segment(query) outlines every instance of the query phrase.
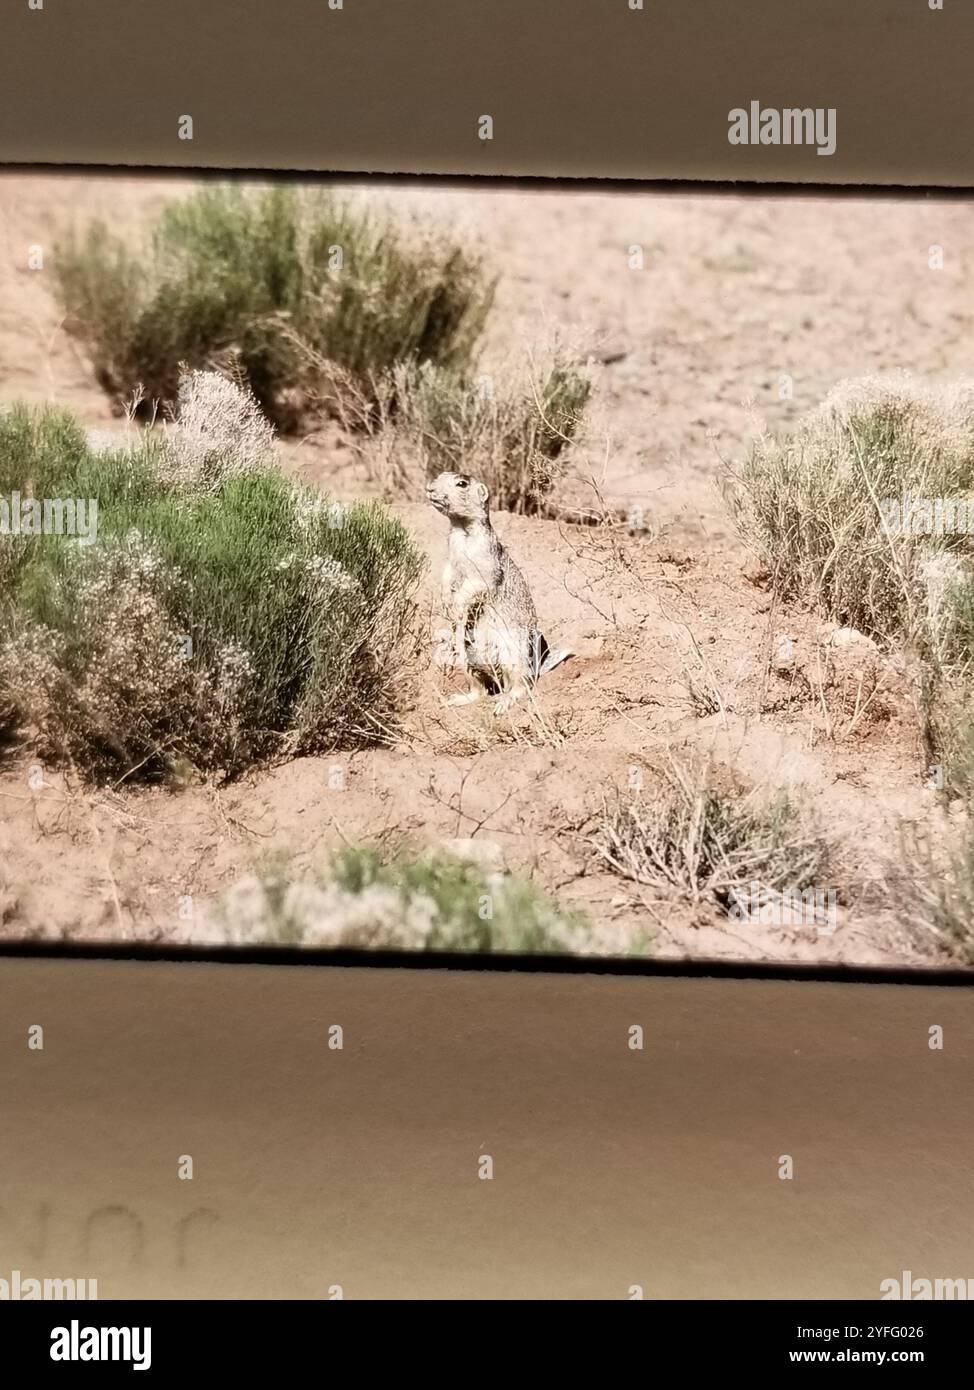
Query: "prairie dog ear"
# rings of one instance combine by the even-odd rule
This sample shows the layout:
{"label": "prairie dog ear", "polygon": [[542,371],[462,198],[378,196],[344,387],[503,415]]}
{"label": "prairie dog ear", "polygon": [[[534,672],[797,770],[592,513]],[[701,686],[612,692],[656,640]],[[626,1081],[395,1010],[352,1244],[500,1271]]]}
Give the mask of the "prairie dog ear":
{"label": "prairie dog ear", "polygon": [[489,490],[483,482],[478,482],[476,485],[476,494],[480,501],[487,503],[489,500]]}

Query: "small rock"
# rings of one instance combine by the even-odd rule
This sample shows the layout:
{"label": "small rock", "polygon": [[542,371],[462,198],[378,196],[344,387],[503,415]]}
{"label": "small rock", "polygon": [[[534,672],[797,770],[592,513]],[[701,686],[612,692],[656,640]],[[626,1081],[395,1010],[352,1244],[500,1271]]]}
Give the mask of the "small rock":
{"label": "small rock", "polygon": [[836,630],[831,635],[830,642],[833,647],[841,648],[859,645],[873,651],[878,650],[876,642],[856,629],[849,627],[844,627]]}
{"label": "small rock", "polygon": [[771,662],[773,670],[780,672],[789,672],[795,667],[795,638],[789,634],[779,633],[775,636]]}
{"label": "small rock", "polygon": [[627,349],[610,349],[604,351],[599,355],[598,360],[604,365],[611,365],[619,362],[625,360],[628,355]]}
{"label": "small rock", "polygon": [[503,849],[498,842],[485,839],[459,837],[441,840],[440,848],[453,857],[478,866],[487,871],[501,872],[505,869]]}

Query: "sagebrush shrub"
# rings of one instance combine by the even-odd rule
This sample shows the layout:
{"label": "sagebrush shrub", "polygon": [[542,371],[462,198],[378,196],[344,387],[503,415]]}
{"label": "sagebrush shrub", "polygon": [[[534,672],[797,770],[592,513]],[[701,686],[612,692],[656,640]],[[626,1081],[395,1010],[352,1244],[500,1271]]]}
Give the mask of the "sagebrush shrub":
{"label": "sagebrush shrub", "polygon": [[259,469],[273,462],[274,430],[247,386],[212,371],[191,370],[184,373],[179,382],[174,418],[166,434],[162,452],[161,476],[182,486],[205,488],[217,486],[230,476]]}
{"label": "sagebrush shrub", "polygon": [[487,484],[495,508],[526,514],[541,512],[558,479],[566,473],[569,450],[580,434],[593,385],[590,373],[566,352],[555,348],[538,363],[530,362],[526,370],[508,368],[494,376],[476,376],[429,363],[400,365],[373,381],[367,394],[346,393],[345,417],[354,428],[365,424],[369,437],[362,454],[374,477],[391,491],[409,490],[445,470],[471,474]]}
{"label": "sagebrush shrub", "polygon": [[205,939],[233,943],[414,950],[589,953],[599,945],[582,913],[559,905],[521,876],[485,871],[482,867],[441,853],[383,855],[368,846],[348,846],[335,853],[321,870],[297,875],[285,861],[274,862],[239,882],[215,903],[204,930]]}
{"label": "sagebrush shrub", "polygon": [[772,798],[716,785],[706,764],[684,764],[674,761],[662,771],[660,784],[648,796],[610,794],[603,802],[592,841],[597,853],[616,873],[635,882],[660,889],[675,889],[693,904],[709,898],[732,912],[755,887],[768,896],[823,886],[835,853],[825,836],[803,816],[795,802],[782,793]]}
{"label": "sagebrush shrub", "polygon": [[939,816],[926,829],[907,823],[902,826],[902,844],[896,866],[898,887],[897,907],[917,933],[917,944],[937,952],[965,966],[974,966],[974,827],[969,806],[959,819],[952,821],[946,816]]}
{"label": "sagebrush shrub", "polygon": [[[778,597],[817,604],[833,618],[882,641],[900,643],[917,660],[921,730],[929,762],[939,766],[946,789],[974,788],[974,569],[969,518],[974,516],[974,379],[929,386],[903,373],[842,383],[786,439],[758,438],[729,494],[742,534],[762,554]],[[890,525],[890,504],[899,504],[899,520]]]}
{"label": "sagebrush shrub", "polygon": [[[359,746],[388,738],[401,704],[400,677],[414,641],[414,591],[424,564],[401,525],[374,503],[342,507],[291,482],[272,468],[224,462],[223,477],[206,476],[205,486],[173,485],[168,442],[148,437],[116,455],[89,453],[81,430],[62,413],[19,408],[0,418],[0,468],[6,481],[51,496],[94,497],[98,502],[97,544],[84,546],[59,535],[9,537],[0,668],[0,703],[8,703],[42,756],[99,779],[164,776],[178,764],[231,777],[256,761],[343,746]],[[211,457],[204,438],[196,441],[201,457]],[[227,434],[218,418],[218,439]]]}
{"label": "sagebrush shrub", "polygon": [[967,533],[892,534],[884,522],[883,504],[908,498],[974,500],[974,380],[934,388],[903,374],[840,383],[789,437],[778,439],[765,435],[756,440],[731,489],[730,498],[741,531],[765,559],[778,595],[817,602],[840,622],[877,637],[922,637],[927,630],[927,609],[939,575],[930,558],[940,551],[966,555],[970,549]]}
{"label": "sagebrush shrub", "polygon": [[167,206],[141,244],[128,244],[99,223],[58,247],[55,270],[67,327],[87,345],[100,385],[120,408],[141,390],[146,411],[175,402],[182,363],[200,369],[238,363],[263,411],[281,427],[297,426],[305,401],[328,383],[312,362],[331,362],[361,382],[401,361],[413,360],[462,367],[469,361],[493,297],[493,284],[485,275],[479,255],[425,231],[401,228],[385,214],[361,211],[328,189],[301,189],[279,184],[260,189],[216,184]]}

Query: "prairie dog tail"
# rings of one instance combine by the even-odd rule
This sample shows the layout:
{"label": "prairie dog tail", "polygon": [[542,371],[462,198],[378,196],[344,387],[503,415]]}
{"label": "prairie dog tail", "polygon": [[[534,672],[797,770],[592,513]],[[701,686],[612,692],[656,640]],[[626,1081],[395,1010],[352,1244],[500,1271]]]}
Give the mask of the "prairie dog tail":
{"label": "prairie dog tail", "polygon": [[539,676],[547,673],[573,655],[573,652],[567,648],[558,648],[554,650],[549,650],[538,671]]}
{"label": "prairie dog tail", "polygon": [[542,633],[535,631],[531,636],[531,674],[536,679],[546,674],[573,654],[568,648],[550,649],[546,640]]}

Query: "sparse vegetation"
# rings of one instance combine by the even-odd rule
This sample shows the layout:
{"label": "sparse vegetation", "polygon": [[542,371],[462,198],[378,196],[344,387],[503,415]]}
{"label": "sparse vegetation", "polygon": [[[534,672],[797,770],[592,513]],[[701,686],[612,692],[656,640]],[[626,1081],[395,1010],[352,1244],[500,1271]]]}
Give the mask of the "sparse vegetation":
{"label": "sparse vegetation", "polygon": [[732,491],[731,500],[740,529],[765,560],[776,593],[783,599],[797,598],[818,604],[836,620],[874,637],[914,640],[932,634],[941,620],[945,568],[971,550],[966,532],[938,535],[912,531],[896,535],[884,524],[882,504],[907,498],[974,500],[974,380],[934,389],[905,376],[844,382],[783,441],[764,435],[755,442]]}
{"label": "sparse vegetation", "polygon": [[[743,536],[762,554],[777,597],[813,603],[840,622],[881,641],[898,643],[919,662],[923,732],[930,760],[949,765],[949,781],[956,789],[969,784],[974,762],[963,749],[974,746],[974,689],[970,680],[974,652],[974,574],[968,525],[952,525],[949,518],[974,516],[974,380],[962,380],[947,387],[931,387],[904,375],[843,383],[783,442],[766,436],[757,440],[729,495]],[[936,505],[949,524],[937,523]]]}
{"label": "sparse vegetation", "polygon": [[508,369],[494,377],[473,375],[431,363],[399,365],[374,380],[367,391],[344,393],[346,423],[367,435],[363,453],[374,477],[390,491],[408,491],[445,470],[468,473],[487,483],[495,508],[527,514],[540,512],[566,466],[568,450],[578,437],[592,389],[591,375],[565,349],[553,348],[537,361],[529,360],[523,370]]}
{"label": "sparse vegetation", "polygon": [[612,796],[604,802],[592,841],[598,856],[625,879],[660,890],[676,890],[693,905],[709,899],[729,910],[745,899],[755,886],[765,895],[825,886],[834,852],[825,837],[805,824],[793,801],[781,793],[771,799],[736,788],[719,789],[707,764],[683,764],[672,759],[662,773],[662,784],[648,795]]}
{"label": "sparse vegetation", "polygon": [[402,361],[462,369],[468,365],[494,293],[477,255],[425,232],[400,230],[388,217],[361,212],[327,189],[299,189],[280,183],[259,191],[236,185],[215,185],[167,206],[140,245],[129,245],[100,223],[57,248],[56,275],[67,327],[87,345],[100,385],[120,408],[141,388],[146,411],[176,402],[181,364],[203,369],[238,362],[263,411],[282,429],[298,424],[306,395],[321,392],[325,384],[319,373],[309,376],[309,357],[302,344],[361,383]]}
{"label": "sparse vegetation", "polygon": [[[195,414],[193,431],[161,440],[146,436],[125,452],[92,454],[79,427],[64,412],[17,408],[0,418],[0,466],[5,484],[42,496],[97,498],[97,544],[85,545],[53,535],[11,537],[5,551],[4,638],[0,653],[0,703],[9,704],[41,756],[98,780],[164,776],[180,765],[231,776],[264,759],[379,741],[387,737],[399,704],[396,687],[410,642],[414,590],[423,566],[404,529],[375,503],[335,509],[323,495],[297,487],[262,460],[256,446],[262,436],[246,396],[237,390],[240,427],[235,437],[225,410],[210,437]],[[227,405],[225,386],[195,380],[183,384],[187,403],[214,391]],[[181,463],[178,484],[171,477],[174,457]]]}
{"label": "sparse vegetation", "polygon": [[558,905],[521,876],[485,871],[482,867],[447,855],[400,852],[387,856],[368,846],[347,846],[335,853],[320,872],[297,876],[286,860],[278,860],[239,882],[217,902],[210,915],[216,938],[236,944],[268,944],[333,947],[492,952],[590,952],[593,947],[592,931],[583,914]]}
{"label": "sparse vegetation", "polygon": [[[943,333],[952,293],[966,294],[963,219],[953,218],[949,274],[916,281],[917,209],[883,206],[883,255],[846,276],[821,274],[832,246],[860,244],[876,209],[671,201],[641,219],[615,199],[493,198],[483,190],[316,188],[287,179],[117,180],[67,184],[32,174],[8,181],[3,208],[12,246],[1,347],[0,495],[98,497],[98,541],[0,535],[0,726],[5,770],[0,935],[390,950],[536,952],[618,956],[974,966],[974,524],[924,528],[923,499],[974,507],[974,370],[964,364],[963,324]],[[447,704],[463,684],[439,575],[448,527],[425,503],[424,482],[446,468],[485,478],[502,536],[538,603],[539,626],[576,656],[499,720],[488,702]],[[744,564],[706,494],[716,438],[725,452],[749,394],[767,403],[770,435],[737,443],[733,510],[762,562]],[[908,360],[918,375],[844,382],[803,420],[774,390],[794,370],[795,400],[819,400],[871,321],[858,372]],[[380,505],[343,507],[340,496],[389,501],[435,566],[420,586],[420,557]],[[838,910],[835,938],[806,931],[820,891]],[[919,500],[916,527],[889,528],[886,502]],[[7,405],[18,390],[76,411],[28,410]],[[973,378],[944,388],[933,379],[960,370]],[[491,309],[493,265],[505,277]],[[608,796],[592,808],[593,774]]]}
{"label": "sparse vegetation", "polygon": [[974,966],[974,825],[968,810],[959,823],[950,824],[944,816],[926,827],[905,824],[899,866],[907,872],[898,876],[905,887],[898,896],[898,904],[919,931],[924,944],[966,966]]}

